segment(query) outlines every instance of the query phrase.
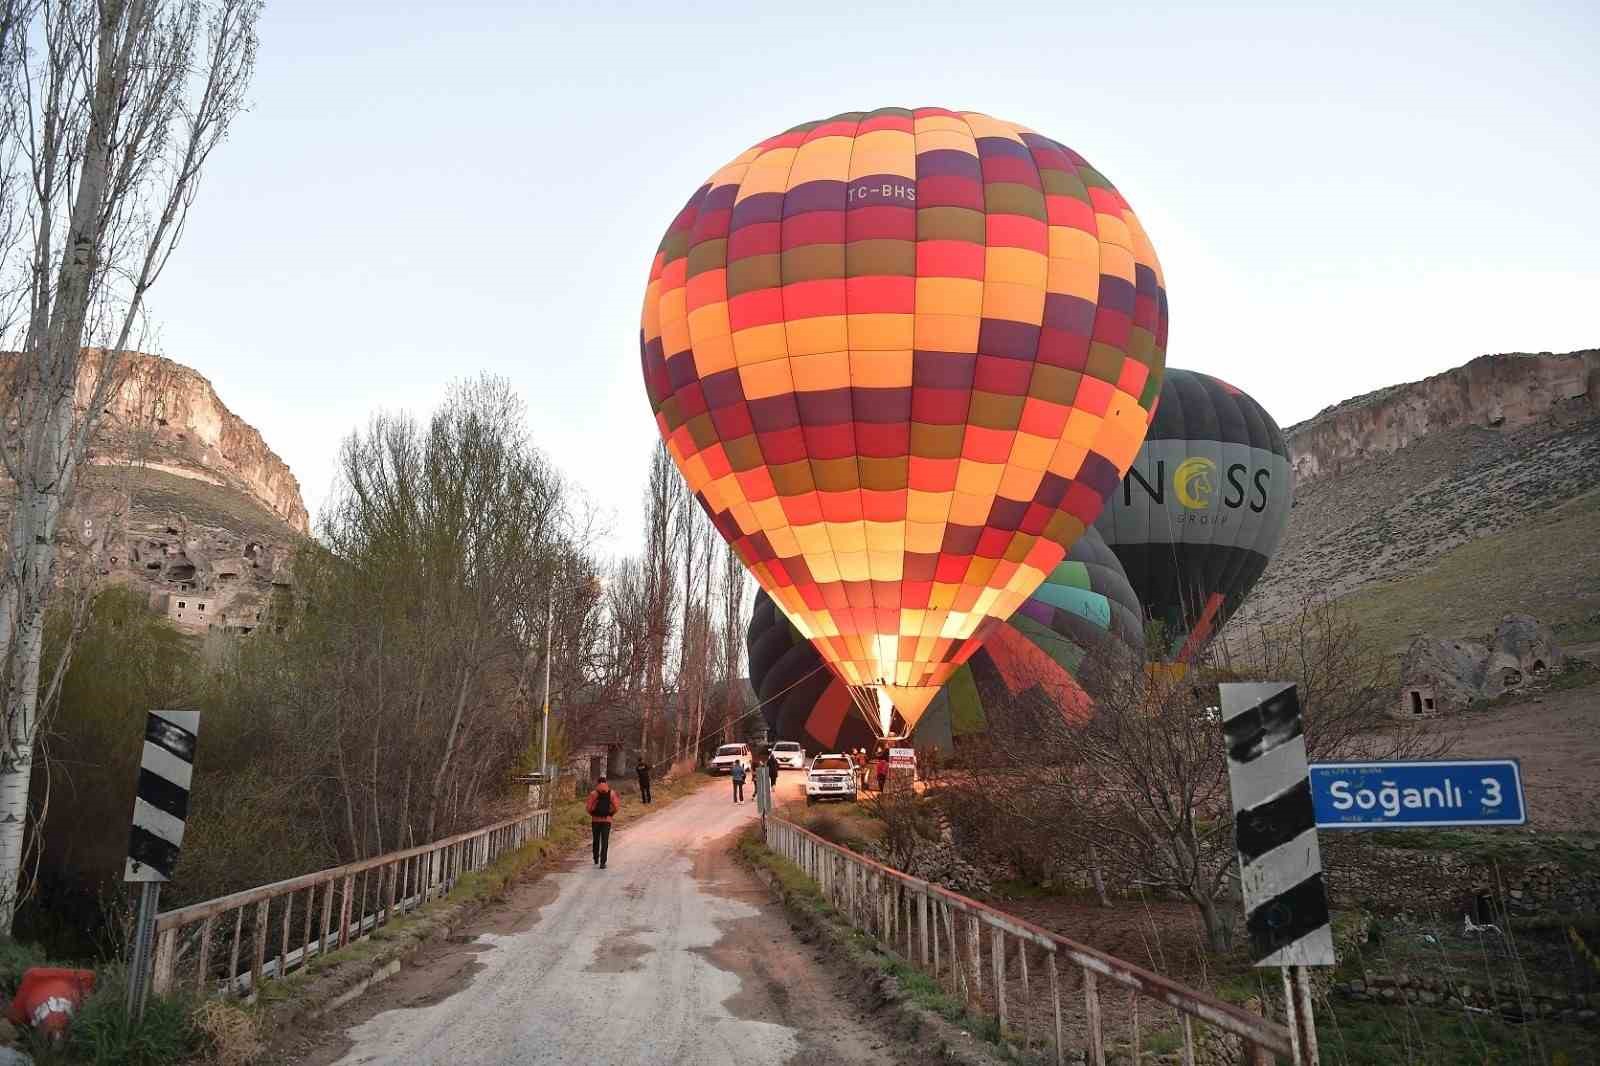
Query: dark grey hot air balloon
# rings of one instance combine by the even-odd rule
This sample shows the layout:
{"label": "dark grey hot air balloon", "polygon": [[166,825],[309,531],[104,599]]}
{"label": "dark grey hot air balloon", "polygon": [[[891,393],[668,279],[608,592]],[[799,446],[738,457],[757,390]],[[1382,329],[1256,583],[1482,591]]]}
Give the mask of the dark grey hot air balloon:
{"label": "dark grey hot air balloon", "polygon": [[1214,377],[1168,366],[1151,430],[1119,490],[1112,495],[1094,526],[1119,558],[1150,619],[1161,622],[1170,658],[1188,660],[1232,616],[1282,543],[1293,499],[1293,473],[1281,429],[1253,397]]}

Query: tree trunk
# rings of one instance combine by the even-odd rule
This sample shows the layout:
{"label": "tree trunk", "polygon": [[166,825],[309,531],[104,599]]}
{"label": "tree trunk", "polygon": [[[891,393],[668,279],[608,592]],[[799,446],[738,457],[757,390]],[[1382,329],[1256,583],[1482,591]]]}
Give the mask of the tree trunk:
{"label": "tree trunk", "polygon": [[449,765],[456,745],[467,697],[470,675],[468,670],[463,668],[454,713],[438,768],[433,779],[427,828],[427,838],[430,842],[435,838],[438,810]]}
{"label": "tree trunk", "polygon": [[55,553],[54,536],[65,502],[68,481],[56,471],[66,444],[66,427],[71,411],[70,391],[57,408],[43,434],[34,464],[19,483],[11,533],[11,566],[0,614],[10,640],[11,661],[5,665],[9,688],[5,695],[6,729],[0,754],[0,934],[9,936],[21,893],[29,790],[38,722],[38,693],[45,620],[45,596],[51,579]]}
{"label": "tree trunk", "polygon": [[1209,948],[1214,952],[1220,953],[1228,950],[1230,946],[1229,930],[1218,910],[1214,900],[1204,895],[1196,895],[1191,899],[1199,912]]}

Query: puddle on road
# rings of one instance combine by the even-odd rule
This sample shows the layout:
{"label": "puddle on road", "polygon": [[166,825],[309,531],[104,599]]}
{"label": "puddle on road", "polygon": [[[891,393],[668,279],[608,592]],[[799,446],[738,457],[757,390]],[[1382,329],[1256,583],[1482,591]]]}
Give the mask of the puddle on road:
{"label": "puddle on road", "polygon": [[882,1066],[902,1060],[872,1028],[858,1020],[859,1009],[835,985],[837,978],[812,958],[812,949],[795,938],[786,915],[759,881],[734,860],[732,849],[743,828],[709,843],[693,856],[692,875],[706,893],[734,904],[741,916],[713,919],[720,936],[712,945],[689,950],[738,980],[735,989],[721,1004],[734,1018],[779,1026],[793,1034],[799,1044],[784,1066]]}
{"label": "puddle on road", "polygon": [[637,942],[636,937],[652,931],[642,926],[630,926],[607,936],[597,945],[593,961],[585,968],[586,972],[603,973],[623,973],[644,968],[640,959],[656,950],[651,946]]}

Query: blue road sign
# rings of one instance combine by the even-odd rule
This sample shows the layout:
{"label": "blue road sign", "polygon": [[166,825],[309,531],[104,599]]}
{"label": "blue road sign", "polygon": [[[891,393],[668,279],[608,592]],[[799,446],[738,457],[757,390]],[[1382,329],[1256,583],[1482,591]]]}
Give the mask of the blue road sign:
{"label": "blue road sign", "polygon": [[1516,759],[1452,760],[1375,763],[1339,763],[1311,764],[1308,771],[1318,829],[1364,829],[1388,827],[1493,826],[1526,824],[1526,815],[1519,765]]}

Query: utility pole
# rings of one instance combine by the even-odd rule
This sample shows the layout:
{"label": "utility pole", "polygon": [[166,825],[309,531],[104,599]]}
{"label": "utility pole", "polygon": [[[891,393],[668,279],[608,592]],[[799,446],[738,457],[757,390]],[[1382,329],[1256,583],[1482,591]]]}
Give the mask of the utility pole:
{"label": "utility pole", "polygon": [[553,657],[553,607],[554,585],[553,580],[548,593],[547,608],[547,628],[546,632],[544,692],[540,771],[541,793],[547,806],[550,794],[547,789],[548,779],[548,729],[550,709],[551,677],[551,661]]}

